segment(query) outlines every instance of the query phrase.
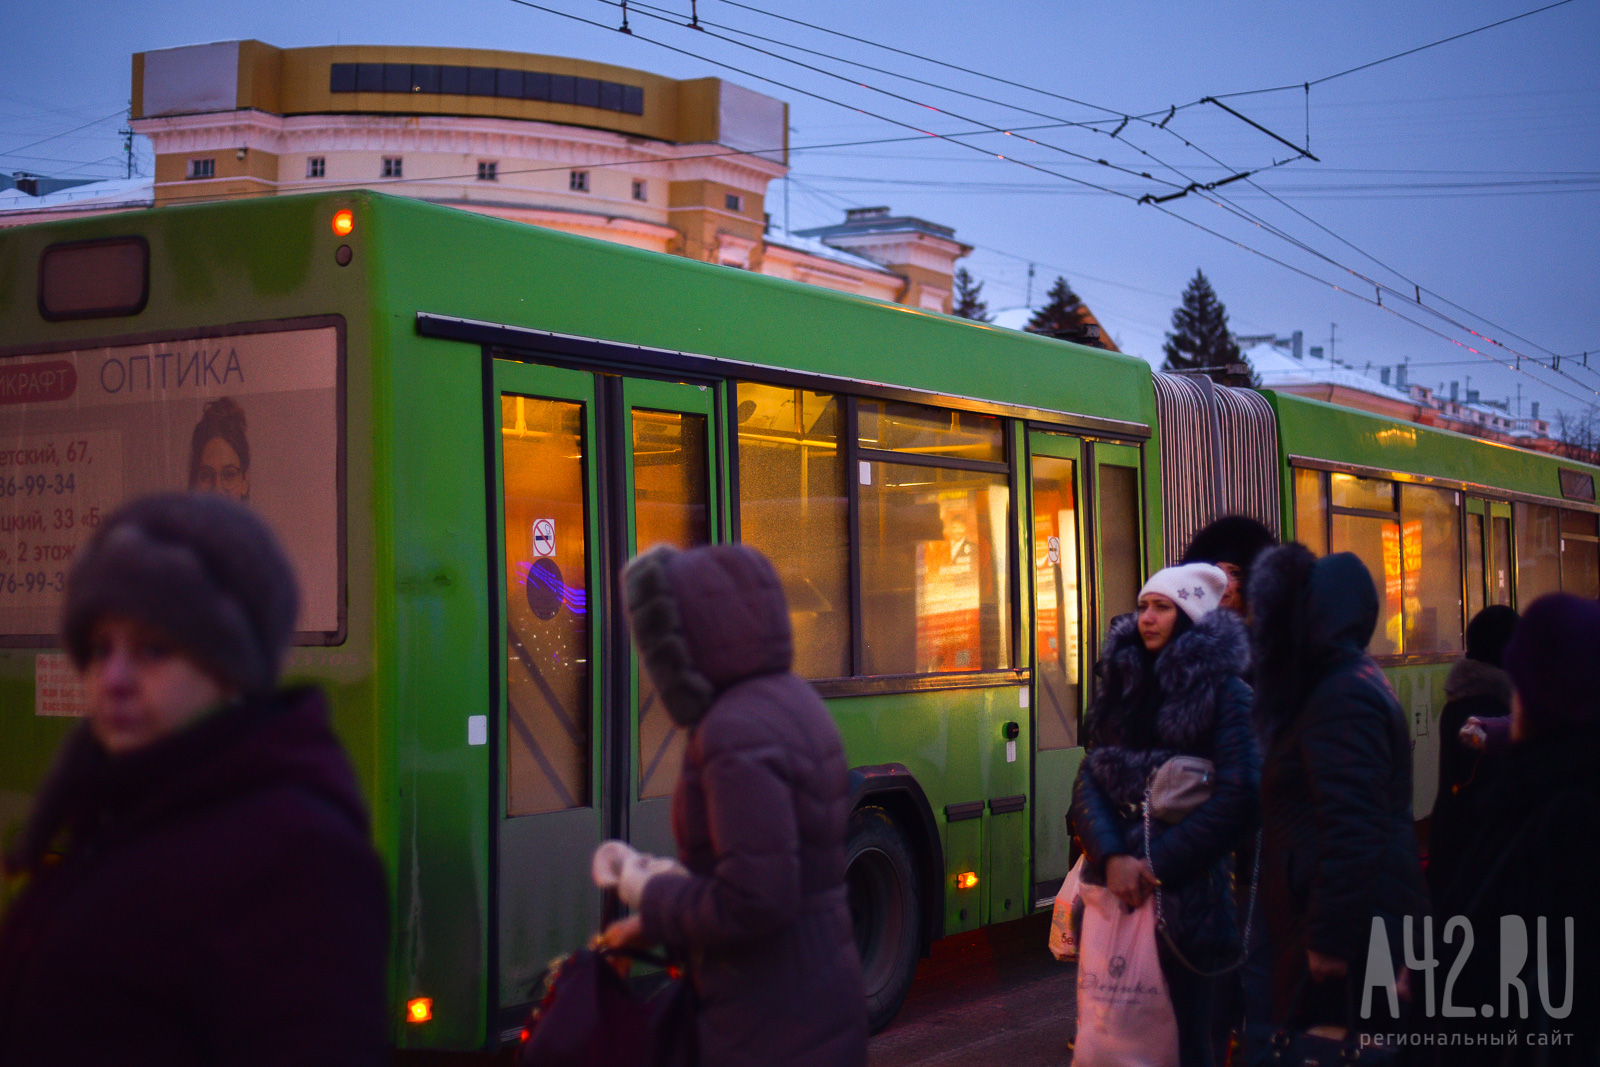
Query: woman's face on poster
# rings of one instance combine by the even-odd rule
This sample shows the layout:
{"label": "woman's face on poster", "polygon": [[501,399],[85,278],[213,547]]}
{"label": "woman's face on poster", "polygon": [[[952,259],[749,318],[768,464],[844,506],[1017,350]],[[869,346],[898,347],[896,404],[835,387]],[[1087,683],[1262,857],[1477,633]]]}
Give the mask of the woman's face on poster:
{"label": "woman's face on poster", "polygon": [[202,448],[194,484],[190,488],[197,491],[218,493],[236,501],[247,501],[249,494],[248,476],[235,449],[222,437],[213,437]]}

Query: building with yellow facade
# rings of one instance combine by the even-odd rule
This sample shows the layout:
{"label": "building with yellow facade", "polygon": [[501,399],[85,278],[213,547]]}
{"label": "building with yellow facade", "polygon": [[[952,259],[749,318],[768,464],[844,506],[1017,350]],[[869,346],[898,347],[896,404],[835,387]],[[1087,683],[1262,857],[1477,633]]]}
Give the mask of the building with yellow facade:
{"label": "building with yellow facade", "polygon": [[583,60],[492,50],[421,47],[339,46],[286,49],[247,39],[142,52],[133,55],[131,129],[151,140],[155,156],[154,180],[121,183],[110,193],[87,186],[25,201],[14,196],[0,215],[2,226],[79,213],[344,188],[364,188],[935,310],[950,311],[954,261],[971,251],[948,228],[874,208],[852,213],[845,223],[778,239],[767,227],[768,185],[788,173],[788,104],[717,77],[683,80]]}

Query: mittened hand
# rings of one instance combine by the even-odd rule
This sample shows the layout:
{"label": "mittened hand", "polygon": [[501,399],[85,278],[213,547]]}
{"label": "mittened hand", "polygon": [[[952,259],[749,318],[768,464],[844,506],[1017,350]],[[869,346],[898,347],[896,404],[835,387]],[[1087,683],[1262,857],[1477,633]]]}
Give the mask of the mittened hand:
{"label": "mittened hand", "polygon": [[639,857],[640,853],[624,842],[617,840],[607,840],[597,847],[592,857],[591,870],[593,880],[596,886],[602,890],[609,890],[617,887],[625,866],[629,860]]}
{"label": "mittened hand", "polygon": [[638,911],[647,883],[657,875],[670,873],[679,874],[687,873],[682,866],[673,860],[635,852],[624,864],[616,886],[620,900],[631,909]]}

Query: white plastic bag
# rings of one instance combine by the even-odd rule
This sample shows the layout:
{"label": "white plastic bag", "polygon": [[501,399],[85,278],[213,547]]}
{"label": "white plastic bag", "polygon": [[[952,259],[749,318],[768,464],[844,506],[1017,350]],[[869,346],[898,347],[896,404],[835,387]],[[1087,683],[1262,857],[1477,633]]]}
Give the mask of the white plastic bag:
{"label": "white plastic bag", "polygon": [[1106,887],[1083,883],[1079,889],[1085,906],[1079,950],[1077,1039],[1073,1060],[1074,1067],[1179,1067],[1177,1023],[1157,954],[1154,898],[1130,913]]}
{"label": "white plastic bag", "polygon": [[1079,897],[1081,874],[1084,861],[1080,854],[1055,897],[1048,946],[1055,959],[1065,962],[1077,959],[1079,951],[1078,940],[1072,929],[1071,912]]}

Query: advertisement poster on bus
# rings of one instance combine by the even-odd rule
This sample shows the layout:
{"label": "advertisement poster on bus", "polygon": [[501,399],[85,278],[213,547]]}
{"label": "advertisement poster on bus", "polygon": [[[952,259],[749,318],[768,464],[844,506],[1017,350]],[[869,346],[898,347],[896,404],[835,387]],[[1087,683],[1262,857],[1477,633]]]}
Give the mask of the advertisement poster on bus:
{"label": "advertisement poster on bus", "polygon": [[302,588],[299,632],[329,634],[340,629],[338,334],[330,327],[241,334],[51,353],[0,360],[0,639],[45,645],[56,631],[72,560],[109,513],[128,498],[159,491],[186,490],[221,493],[257,509],[278,533]]}

